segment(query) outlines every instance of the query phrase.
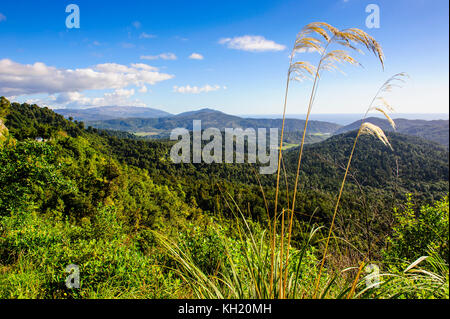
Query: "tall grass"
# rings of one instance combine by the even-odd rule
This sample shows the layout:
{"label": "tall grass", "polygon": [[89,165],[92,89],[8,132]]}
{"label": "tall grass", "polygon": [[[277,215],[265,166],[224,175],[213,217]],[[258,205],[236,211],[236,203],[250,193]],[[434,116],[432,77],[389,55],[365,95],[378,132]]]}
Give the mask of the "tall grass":
{"label": "tall grass", "polygon": [[409,299],[413,298],[428,299],[433,299],[437,298],[444,299],[449,299],[449,264],[439,256],[439,254],[431,250],[428,256],[423,256],[408,265],[402,272],[398,273],[369,274],[358,282],[354,298],[367,299]]}
{"label": "tall grass", "polygon": [[[359,267],[349,267],[335,273],[324,271],[320,279],[320,292],[316,293],[312,288],[318,275],[317,260],[314,253],[312,243],[316,240],[321,228],[312,226],[298,249],[291,248],[291,264],[288,270],[288,280],[285,287],[280,288],[279,284],[286,274],[277,267],[272,275],[274,279],[274,285],[270,286],[268,279],[272,272],[270,257],[271,251],[270,234],[242,216],[232,226],[239,233],[238,238],[231,238],[221,231],[219,227],[215,229],[225,247],[225,259],[218,264],[214,273],[208,273],[196,263],[192,252],[187,247],[160,233],[155,233],[157,239],[177,264],[179,269],[174,269],[192,291],[194,298],[205,299],[265,299],[278,298],[301,299],[319,298],[352,299],[444,298],[448,298],[448,264],[437,254],[421,257],[399,273],[372,273],[365,275],[365,261],[360,262]],[[278,245],[275,255],[275,262],[285,259]]]}
{"label": "tall grass", "polygon": [[[283,119],[280,142],[278,166],[275,199],[275,211],[273,217],[273,226],[271,263],[274,264],[274,257],[276,242],[276,226],[278,206],[279,180],[285,116],[286,112],[290,79],[301,80],[313,78],[313,84],[309,99],[299,152],[297,167],[292,200],[288,218],[289,220],[287,246],[286,258],[284,262],[286,269],[289,262],[289,252],[292,235],[293,220],[298,189],[301,164],[303,152],[309,119],[317,93],[322,71],[328,71],[339,70],[338,64],[348,63],[354,65],[360,64],[345,50],[339,49],[329,50],[335,45],[339,47],[343,47],[353,51],[361,51],[358,47],[360,46],[374,53],[384,68],[384,56],[381,47],[377,41],[369,35],[360,29],[352,28],[340,30],[324,22],[315,22],[307,25],[301,30],[296,39],[290,57],[290,64],[288,69],[283,111]],[[303,52],[317,52],[320,56],[316,66],[306,61],[294,61],[295,55]],[[284,284],[284,288],[287,283],[287,270],[285,269]],[[270,277],[270,285],[273,286],[273,276]],[[282,210],[282,220],[284,220],[284,215],[286,210]]]}
{"label": "tall grass", "polygon": [[[365,261],[361,262],[359,267],[349,267],[335,273],[324,271],[320,280],[321,291],[317,294],[312,288],[318,275],[317,260],[314,253],[313,242],[317,239],[321,227],[312,227],[305,235],[305,239],[297,249],[291,248],[291,264],[288,270],[288,280],[286,286],[281,288],[279,284],[286,274],[277,267],[273,273],[274,285],[270,286],[268,279],[272,271],[270,258],[271,250],[270,240],[271,233],[248,221],[241,215],[231,226],[238,232],[238,238],[229,237],[218,227],[214,228],[225,248],[225,258],[213,268],[217,269],[212,273],[208,273],[196,263],[194,253],[184,245],[160,233],[155,233],[157,239],[177,264],[179,269],[174,269],[192,291],[195,298],[206,299],[258,299],[281,298],[298,299],[321,298],[351,299],[428,298],[448,298],[448,265],[436,254],[432,254],[428,257],[422,257],[412,263],[401,273],[372,273],[365,275]],[[285,258],[281,252],[281,246],[276,246],[275,263]],[[418,267],[425,263],[424,267]]]}
{"label": "tall grass", "polygon": [[361,121],[361,124],[356,135],[348,161],[335,206],[331,223],[326,241],[324,252],[315,286],[315,291],[317,291],[328,248],[334,225],[340,201],[350,166],[358,140],[361,135],[367,134],[375,136],[384,144],[392,149],[392,147],[382,129],[375,125],[364,121],[370,111],[377,111],[383,114],[387,119],[393,128],[394,130],[396,128],[395,123],[387,113],[394,110],[381,94],[391,91],[393,86],[398,86],[398,82],[404,82],[403,78],[407,76],[406,73],[398,73],[393,76],[383,83],[381,87],[380,87],[371,101]]}
{"label": "tall grass", "polygon": [[[444,261],[431,258],[435,272],[423,269],[411,274],[425,258],[412,263],[403,274],[383,274],[376,278],[388,278],[384,281],[377,281],[376,285],[367,285],[368,280],[372,280],[372,274],[364,276],[365,259],[356,267],[350,267],[338,272],[332,272],[324,267],[339,205],[348,173],[358,140],[361,135],[367,134],[375,136],[387,146],[392,148],[382,129],[364,121],[371,110],[382,113],[395,129],[395,123],[387,113],[393,110],[381,94],[389,91],[403,81],[405,73],[396,74],[385,82],[376,93],[363,117],[350,154],[343,179],[341,183],[321,261],[315,259],[315,241],[322,227],[314,227],[308,224],[309,232],[303,234],[304,238],[296,249],[291,246],[296,200],[299,190],[300,173],[306,134],[310,116],[318,91],[319,82],[324,71],[339,70],[338,64],[360,65],[344,48],[348,50],[361,52],[360,47],[373,53],[384,68],[384,57],[381,47],[376,40],[363,31],[355,28],[340,30],[324,22],[315,22],[305,26],[297,36],[291,52],[285,90],[274,203],[274,213],[270,215],[266,197],[260,184],[269,220],[267,230],[255,231],[255,227],[247,220],[231,197],[231,205],[227,202],[230,210],[237,209],[235,228],[238,234],[238,239],[221,236],[227,258],[217,265],[217,272],[208,275],[196,265],[189,251],[164,235],[156,234],[159,241],[177,263],[179,275],[189,284],[198,298],[392,298],[407,296],[420,283],[431,296],[448,296],[448,289],[442,288],[444,283],[448,283],[448,266]],[[289,91],[291,80],[311,79],[313,83],[307,106],[306,118],[299,150],[292,200],[290,200],[287,176],[282,155],[284,128]],[[282,164],[285,177],[288,208],[284,206],[279,214],[278,207],[281,170]],[[315,52],[320,55],[315,65],[307,61],[296,61],[296,54],[305,52]],[[394,282],[400,282],[404,289],[400,291]],[[280,235],[277,229],[277,223],[281,220]],[[332,49],[333,45],[340,48]]]}
{"label": "tall grass", "polygon": [[[220,235],[225,248],[225,259],[218,265],[217,270],[214,274],[208,274],[196,264],[190,250],[164,235],[156,233],[158,240],[179,266],[179,274],[194,292],[196,298],[219,299],[257,299],[282,298],[310,298],[310,288],[317,273],[316,265],[318,261],[312,251],[312,243],[319,232],[320,227],[312,227],[309,232],[305,235],[306,239],[298,249],[293,249],[293,262],[290,267],[289,272],[288,282],[285,288],[279,285],[284,275],[284,270],[277,267],[272,270],[270,257],[272,250],[270,238],[271,234],[248,221],[241,215],[232,225],[238,234],[238,238],[232,238],[222,233],[217,227],[216,232]],[[337,288],[346,286],[338,280],[337,275],[332,279],[327,273],[324,277],[324,284],[328,285],[324,295],[338,295]],[[284,258],[281,246],[276,246],[275,259],[276,265]],[[271,287],[269,280],[270,276],[274,279],[274,283]]]}

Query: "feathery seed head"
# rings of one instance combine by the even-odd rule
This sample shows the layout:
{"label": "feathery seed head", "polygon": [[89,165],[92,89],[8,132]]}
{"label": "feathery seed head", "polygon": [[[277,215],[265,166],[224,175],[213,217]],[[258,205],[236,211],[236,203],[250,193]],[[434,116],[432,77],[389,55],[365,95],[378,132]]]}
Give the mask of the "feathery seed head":
{"label": "feathery seed head", "polygon": [[384,99],[386,98],[380,97],[375,98],[381,102],[383,107],[384,107],[390,112],[395,112],[395,109]]}
{"label": "feathery seed head", "polygon": [[365,32],[359,29],[355,28],[351,28],[339,32],[335,35],[341,43],[348,43],[343,45],[351,48],[356,47],[350,43],[360,44],[366,47],[370,51],[374,53],[378,58],[384,69],[384,54],[382,50],[381,46],[375,39]]}
{"label": "feathery seed head", "polygon": [[384,145],[389,146],[393,151],[393,149],[389,141],[381,128],[373,124],[368,122],[365,122],[361,124],[360,131],[359,135],[371,135],[378,138]]}
{"label": "feathery seed head", "polygon": [[384,115],[389,122],[391,126],[392,126],[394,130],[396,129],[396,125],[392,118],[381,108],[379,107],[375,107],[374,110],[378,111]]}
{"label": "feathery seed head", "polygon": [[310,79],[316,72],[316,67],[309,63],[309,62],[304,61],[300,61],[292,64],[289,71],[292,75],[293,72],[295,75],[293,79],[298,81],[302,81],[306,79]]}
{"label": "feathery seed head", "polygon": [[360,53],[364,53],[356,46],[360,45],[373,52],[379,59],[384,68],[384,55],[378,42],[372,37],[360,29],[354,28],[346,29],[342,31],[324,22],[315,22],[307,25],[298,33],[292,53],[292,59],[297,52],[318,52],[321,56],[319,72],[323,70],[330,70],[328,71],[340,70],[334,65],[337,63],[348,63],[354,65],[360,65],[346,50],[335,50],[328,53],[325,51],[331,43],[335,43]]}

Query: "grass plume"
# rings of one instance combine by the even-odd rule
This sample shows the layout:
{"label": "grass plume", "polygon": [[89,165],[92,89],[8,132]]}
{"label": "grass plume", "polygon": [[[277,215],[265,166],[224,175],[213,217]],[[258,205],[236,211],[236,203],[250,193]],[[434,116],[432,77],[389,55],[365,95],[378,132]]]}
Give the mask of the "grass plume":
{"label": "grass plume", "polygon": [[[388,105],[385,99],[380,96],[383,92],[389,92],[394,82],[404,82],[403,78],[408,76],[406,73],[400,73],[394,75],[385,82],[383,84],[379,89],[370,103],[364,116],[361,122],[362,122],[359,128],[348,160],[344,176],[342,181],[334,210],[331,224],[326,242],[322,260],[320,265],[319,272],[315,285],[315,293],[317,293],[320,280],[320,278],[325,261],[330,239],[331,237],[340,201],[344,187],[354,153],[359,137],[366,134],[374,136],[380,140],[385,145],[392,149],[392,146],[381,128],[369,122],[364,122],[369,112],[373,110],[381,111],[381,112],[388,120],[395,129],[395,123],[382,107]],[[378,101],[383,101],[383,106],[373,106]],[[389,105],[390,110],[394,109]]]}
{"label": "grass plume", "polygon": [[[286,210],[289,214],[288,238],[285,265],[286,269],[289,262],[289,252],[292,234],[293,219],[298,188],[301,163],[309,119],[316,96],[322,71],[331,71],[336,70],[340,71],[338,64],[343,64],[360,65],[350,54],[349,51],[363,52],[359,47],[362,47],[372,52],[378,59],[384,69],[384,55],[380,44],[372,37],[360,29],[353,28],[340,30],[325,22],[315,22],[307,25],[300,31],[296,38],[290,57],[290,64],[288,70],[283,112],[283,119],[281,133],[275,197],[275,209],[273,217],[272,236],[272,247],[274,248],[276,244],[276,220],[278,205],[279,182],[281,163],[281,153],[283,141],[284,127],[288,93],[290,80],[296,80],[313,79],[313,85],[309,99],[299,152],[297,168],[293,192],[293,197],[291,205],[291,209],[283,210],[282,215],[283,221]],[[294,61],[296,54],[304,52],[316,52],[321,56],[316,66],[306,61]],[[329,51],[333,44],[348,50],[338,49]],[[286,286],[287,280],[287,270],[285,269],[284,287]],[[274,253],[272,253],[271,259],[272,265],[274,262]],[[273,286],[273,275],[269,281]]]}

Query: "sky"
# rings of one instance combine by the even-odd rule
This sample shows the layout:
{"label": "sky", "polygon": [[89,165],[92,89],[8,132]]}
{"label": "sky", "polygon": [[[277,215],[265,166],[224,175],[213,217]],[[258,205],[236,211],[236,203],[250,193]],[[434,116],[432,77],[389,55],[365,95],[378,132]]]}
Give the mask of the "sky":
{"label": "sky", "polygon": [[[167,1],[131,0],[126,1],[58,0],[27,1],[17,0],[0,2],[0,94],[14,101],[32,103],[53,108],[83,108],[110,105],[130,105],[157,108],[174,114],[204,108],[211,108],[231,114],[281,114],[290,53],[297,34],[309,22],[324,21],[340,29],[356,27],[372,35],[382,46],[385,56],[385,70],[371,53],[352,53],[362,66],[342,66],[343,73],[322,73],[313,113],[363,113],[379,86],[392,75],[401,72],[408,72],[409,78],[402,88],[396,89],[385,97],[398,113],[448,113],[449,101],[449,5],[447,0],[388,0],[384,1],[342,0],[287,0]],[[287,114],[305,114],[312,81],[291,82]],[[74,11],[65,12],[69,4],[76,4],[79,9],[79,28],[67,28],[66,20]],[[379,9],[379,25],[367,25],[366,20],[374,11],[365,12],[369,4],[376,4]],[[299,61],[316,61],[317,52],[298,52],[295,57]]]}

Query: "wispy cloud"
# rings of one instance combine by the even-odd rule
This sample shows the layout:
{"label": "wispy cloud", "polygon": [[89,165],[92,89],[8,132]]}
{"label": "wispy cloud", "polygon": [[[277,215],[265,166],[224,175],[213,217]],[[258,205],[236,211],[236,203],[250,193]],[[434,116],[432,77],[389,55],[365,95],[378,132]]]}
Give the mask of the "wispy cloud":
{"label": "wispy cloud", "polygon": [[122,45],[121,46],[126,49],[130,49],[135,48],[135,45],[131,43],[125,42],[120,44]]}
{"label": "wispy cloud", "polygon": [[189,57],[189,59],[199,60],[203,60],[204,58],[204,56],[198,53],[192,53]]}
{"label": "wispy cloud", "polygon": [[192,86],[188,85],[179,87],[177,86],[173,86],[173,91],[177,93],[190,94],[197,94],[210,92],[215,91],[222,89],[226,89],[226,87],[225,86],[221,87],[222,86],[216,85],[212,86],[207,84],[208,85],[202,86],[204,87]]}
{"label": "wispy cloud", "polygon": [[168,74],[159,72],[158,68],[141,63],[133,64],[129,66],[120,64],[112,63],[99,64],[90,68],[76,69],[61,69],[38,62],[33,64],[23,64],[17,63],[8,59],[2,59],[0,62],[0,96],[38,94],[42,93],[51,94],[67,92],[79,92],[87,90],[122,89],[132,85],[139,87],[146,85],[153,85],[159,82],[171,79],[175,76]]}
{"label": "wispy cloud", "polygon": [[175,54],[171,53],[162,53],[158,55],[144,55],[140,57],[140,59],[145,60],[155,60],[159,59],[168,60],[176,60],[177,58],[177,56]]}
{"label": "wispy cloud", "polygon": [[132,67],[136,69],[140,69],[148,71],[156,71],[160,70],[156,67],[152,66],[142,63],[133,63],[135,64],[131,64],[131,68]]}
{"label": "wispy cloud", "polygon": [[141,22],[137,21],[135,21],[131,24],[137,29],[140,29],[142,25]]}
{"label": "wispy cloud", "polygon": [[223,38],[219,40],[219,43],[227,46],[228,48],[233,49],[248,51],[254,52],[275,51],[283,51],[286,47],[273,41],[265,39],[263,36],[257,36],[245,35],[245,36],[230,38]]}
{"label": "wispy cloud", "polygon": [[145,85],[141,87],[138,91],[141,93],[147,93],[148,91],[147,85],[146,87]]}
{"label": "wispy cloud", "polygon": [[7,20],[6,16],[4,14],[0,13],[0,22],[5,21]]}
{"label": "wispy cloud", "polygon": [[142,32],[139,37],[141,39],[147,39],[156,38],[156,35],[145,33],[147,32]]}
{"label": "wispy cloud", "polygon": [[189,40],[188,38],[183,37],[179,36],[175,36],[175,40],[176,38],[177,40],[185,42]]}

